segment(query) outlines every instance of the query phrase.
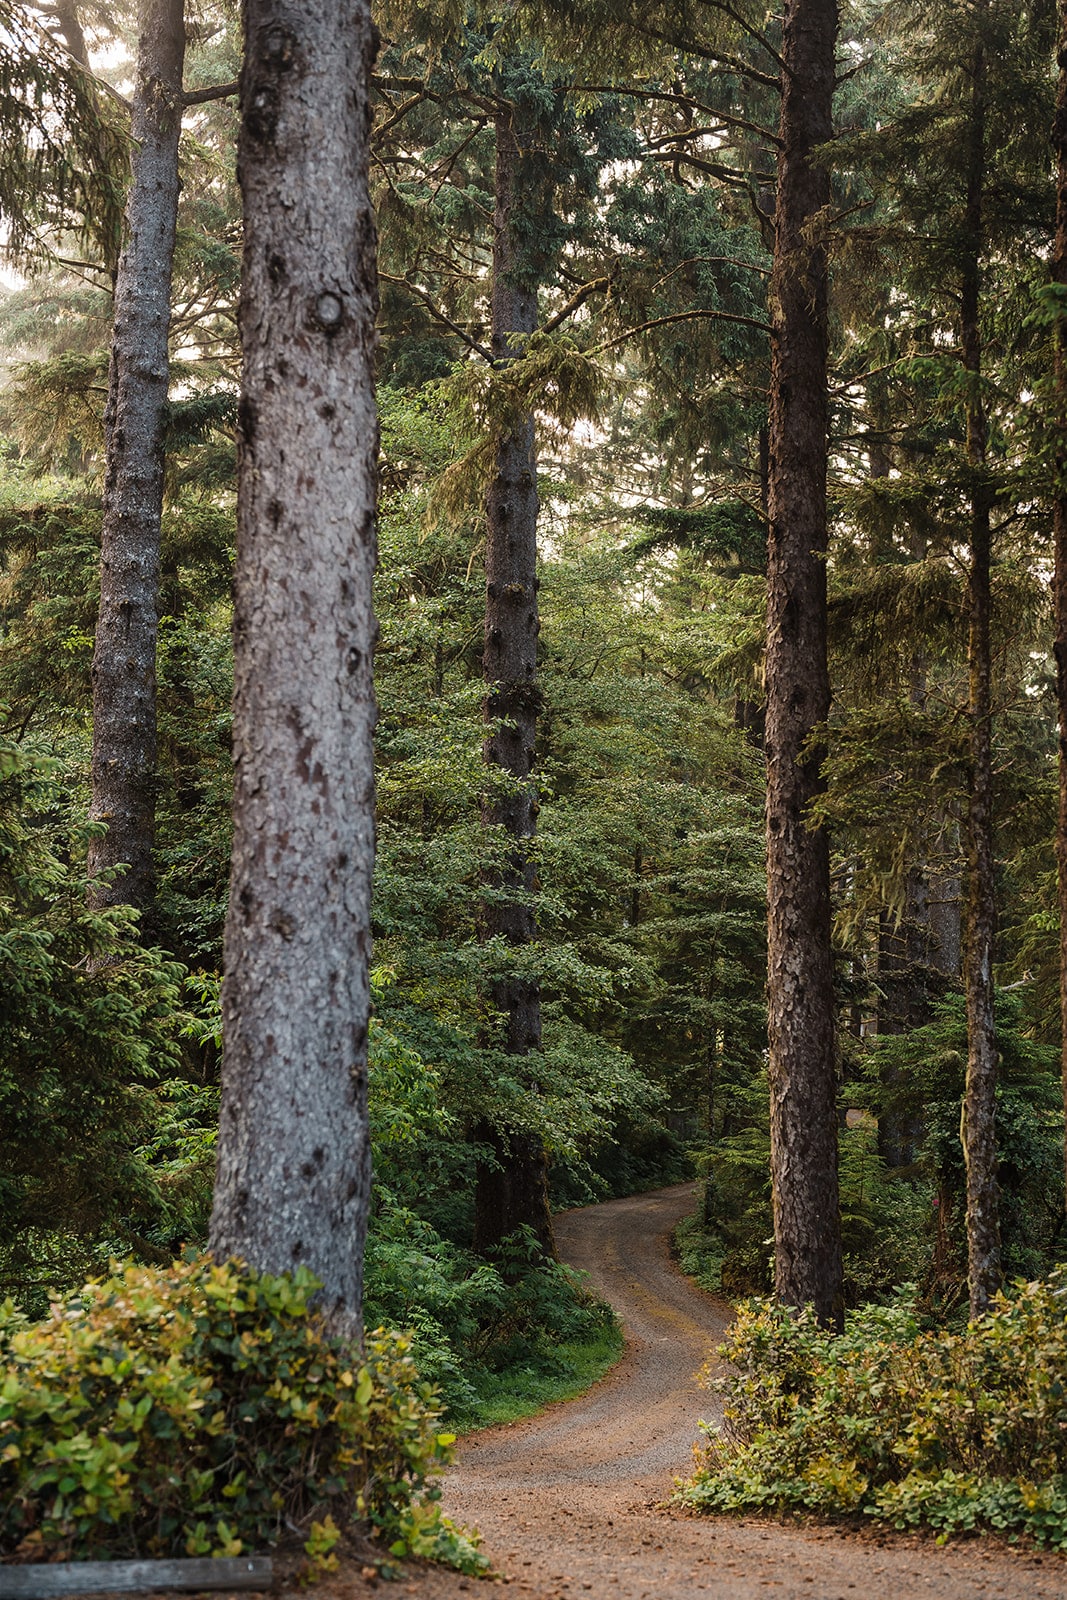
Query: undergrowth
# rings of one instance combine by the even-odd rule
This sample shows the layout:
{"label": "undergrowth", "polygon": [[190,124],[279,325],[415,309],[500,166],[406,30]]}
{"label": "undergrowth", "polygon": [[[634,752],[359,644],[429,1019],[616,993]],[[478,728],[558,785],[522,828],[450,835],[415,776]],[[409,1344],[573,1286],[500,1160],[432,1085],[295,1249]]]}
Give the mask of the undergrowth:
{"label": "undergrowth", "polygon": [[726,1396],[724,1425],[708,1429],[708,1443],[695,1476],[678,1491],[684,1503],[707,1512],[798,1511],[834,1516],[863,1514],[901,1528],[926,1526],[942,1536],[984,1529],[1067,1549],[1067,1270],[1066,1266],[1044,1281],[1017,1285],[1013,1298],[999,1297],[992,1311],[959,1332],[923,1329],[916,1313],[914,1291],[902,1292],[890,1306],[868,1306],[849,1314],[842,1336],[819,1329],[807,1313],[795,1319],[770,1301],[745,1302],[718,1353],[728,1365],[723,1372],[705,1372],[706,1385]]}
{"label": "undergrowth", "polygon": [[56,1303],[46,1319],[32,1324],[8,1302],[0,1311],[0,1557],[19,1560],[139,1556],[240,1555],[298,1532],[313,1563],[327,1562],[331,1544],[347,1530],[378,1538],[396,1555],[419,1554],[478,1572],[485,1564],[472,1543],[441,1514],[436,1478],[450,1459],[454,1434],[440,1431],[441,1412],[434,1390],[419,1378],[406,1338],[380,1330],[369,1337],[362,1361],[328,1337],[312,1306],[316,1281],[303,1269],[294,1278],[274,1277],[200,1258],[160,1269],[131,1266]]}
{"label": "undergrowth", "polygon": [[577,1397],[602,1378],[621,1357],[624,1339],[617,1320],[604,1318],[598,1330],[554,1345],[534,1352],[524,1361],[517,1361],[498,1372],[485,1369],[471,1377],[476,1400],[471,1410],[459,1419],[462,1427],[486,1427],[518,1420],[550,1404]]}
{"label": "undergrowth", "polygon": [[529,1414],[544,1404],[579,1394],[606,1371],[621,1354],[622,1336],[613,1312],[584,1288],[580,1276],[565,1265],[542,1258],[533,1234],[518,1235],[487,1261],[442,1236],[429,1222],[395,1203],[381,1208],[367,1243],[366,1319],[403,1329],[411,1336],[413,1356],[423,1377],[435,1384],[449,1427],[462,1431]]}

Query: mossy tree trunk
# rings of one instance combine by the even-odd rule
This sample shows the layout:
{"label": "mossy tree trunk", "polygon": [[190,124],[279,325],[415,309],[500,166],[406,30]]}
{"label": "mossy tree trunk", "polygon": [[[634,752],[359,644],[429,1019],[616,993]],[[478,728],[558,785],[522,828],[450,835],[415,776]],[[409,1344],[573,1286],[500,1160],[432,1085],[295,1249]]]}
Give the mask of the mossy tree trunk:
{"label": "mossy tree trunk", "polygon": [[985,47],[979,38],[970,65],[971,93],[967,181],[961,284],[961,339],[963,364],[968,376],[966,419],[967,458],[971,470],[970,551],[967,591],[968,621],[968,724],[971,768],[967,826],[968,908],[964,971],[968,1040],[963,1136],[967,1175],[968,1283],[972,1318],[985,1311],[1001,1283],[996,1105],[998,1065],[995,1029],[993,963],[996,916],[993,840],[991,588],[992,496],[986,471],[987,425],[982,389],[981,266],[986,158],[985,106],[987,69]]}
{"label": "mossy tree trunk", "polygon": [[809,806],[822,787],[820,756],[810,739],[830,711],[826,597],[828,409],[827,265],[819,218],[830,202],[829,172],[815,153],[831,139],[837,21],[836,0],[788,0],[784,14],[782,91],[772,292],[772,351],[768,492],[769,530],[766,748],[767,763],[768,999],[776,1293],[787,1306],[813,1305],[822,1324],[837,1324],[842,1316],[842,1272],[837,1167],[835,1015],[831,943],[829,846],[825,829],[809,827]]}
{"label": "mossy tree trunk", "polygon": [[[517,953],[537,938],[533,901],[537,873],[530,848],[536,832],[537,800],[534,772],[539,695],[537,677],[538,598],[536,573],[538,500],[533,414],[526,413],[508,420],[496,448],[495,470],[487,496],[486,597],[484,661],[486,737],[483,751],[487,765],[504,775],[505,783],[493,787],[483,810],[484,821],[504,834],[504,858],[488,876],[482,914],[484,931]],[[540,1138],[526,1131],[480,1126],[475,1135],[491,1155],[478,1165],[475,1200],[475,1248],[484,1254],[522,1226],[530,1228],[544,1252],[555,1255],[547,1188],[546,1157]],[[521,261],[523,216],[519,144],[510,107],[497,112],[492,300],[492,355],[499,365],[515,359],[537,326],[537,286]],[[510,974],[493,983],[490,996],[494,1009],[503,1016],[504,1049],[519,1060],[539,1051],[541,1043],[540,988],[535,979]]]}
{"label": "mossy tree trunk", "polygon": [[[1055,575],[1054,582],[1055,642],[1059,736],[1059,795],[1057,836],[1058,898],[1060,921],[1060,989],[1062,1074],[1064,1109],[1067,1118],[1067,311],[1061,308],[1055,339],[1056,428],[1055,485],[1053,502]],[[1055,282],[1067,293],[1067,0],[1060,0],[1058,60],[1059,76],[1053,138],[1057,167],[1057,207],[1053,269]],[[1067,1143],[1065,1139],[1065,1175],[1067,1179]]]}

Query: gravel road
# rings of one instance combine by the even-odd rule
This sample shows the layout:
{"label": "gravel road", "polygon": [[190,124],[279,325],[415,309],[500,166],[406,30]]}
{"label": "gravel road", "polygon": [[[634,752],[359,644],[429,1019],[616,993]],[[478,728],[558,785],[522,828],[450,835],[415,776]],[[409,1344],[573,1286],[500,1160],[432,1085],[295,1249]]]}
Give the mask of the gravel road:
{"label": "gravel road", "polygon": [[[941,1549],[931,1539],[690,1516],[662,1509],[674,1477],[687,1472],[700,1418],[713,1415],[712,1397],[698,1387],[695,1375],[729,1319],[726,1303],[703,1294],[680,1274],[669,1258],[669,1231],[693,1205],[693,1187],[685,1185],[569,1213],[556,1220],[562,1258],[587,1272],[595,1290],[615,1306],[628,1333],[625,1355],[611,1373],[584,1397],[551,1408],[533,1419],[467,1436],[446,1485],[445,1504],[456,1520],[479,1527],[502,1584],[524,1600],[681,1600],[692,1595],[724,1600],[909,1600],[1066,1600],[1067,1559],[1019,1552],[987,1541],[959,1541]],[[423,1572],[395,1587],[422,1600],[470,1600],[487,1585],[441,1572]]]}

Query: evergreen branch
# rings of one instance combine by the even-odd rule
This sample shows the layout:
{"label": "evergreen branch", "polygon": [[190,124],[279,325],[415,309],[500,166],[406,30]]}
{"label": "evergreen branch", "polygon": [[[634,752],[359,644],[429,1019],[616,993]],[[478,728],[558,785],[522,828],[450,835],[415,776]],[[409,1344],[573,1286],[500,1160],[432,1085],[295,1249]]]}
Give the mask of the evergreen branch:
{"label": "evergreen branch", "polygon": [[384,76],[373,74],[371,78],[372,87],[384,91],[402,92],[419,91],[426,92],[427,82],[424,78],[412,78]]}
{"label": "evergreen branch", "polygon": [[64,266],[76,271],[87,271],[102,275],[110,279],[109,269],[101,263],[53,255],[52,259],[57,265]]}
{"label": "evergreen branch", "polygon": [[836,394],[846,393],[848,389],[865,382],[874,377],[880,376],[891,371],[898,366],[912,358],[909,356],[900,356],[885,364],[842,380],[831,387],[830,392]]}
{"label": "evergreen branch", "polygon": [[869,209],[876,204],[876,200],[873,198],[865,201],[859,201],[843,210],[832,215],[828,220],[830,226],[836,226],[858,211]]}
{"label": "evergreen branch", "polygon": [[666,147],[683,143],[689,140],[715,136],[723,131],[725,122],[718,126],[692,127],[661,135],[648,141],[645,147],[645,152],[654,152]]}
{"label": "evergreen branch", "polygon": [[[735,188],[749,189],[749,177],[739,169],[708,161],[685,151],[676,150],[672,151],[648,151],[647,155],[649,159],[673,163],[683,163],[717,178],[721,181]],[[770,183],[776,181],[767,175],[755,174],[758,181]]]}
{"label": "evergreen branch", "polygon": [[374,128],[374,137],[381,137],[406,116],[409,111],[426,100],[427,96],[423,93],[415,93],[394,110],[392,115],[381,125]]}
{"label": "evergreen branch", "polygon": [[589,355],[601,354],[636,336],[666,325],[695,320],[722,320],[751,327],[768,334],[773,333],[772,325],[762,320],[744,315],[712,310],[694,310],[669,315],[649,321],[622,333],[594,348]]}
{"label": "evergreen branch", "polygon": [[611,277],[601,277],[583,284],[558,311],[546,321],[540,331],[547,334],[554,331],[595,293],[607,291],[611,286]]}
{"label": "evergreen branch", "polygon": [[773,144],[780,145],[780,138],[775,131],[763,125],[721,110],[683,92],[626,88],[610,85],[580,84],[574,86],[574,92],[610,94],[646,101],[661,101],[685,107],[714,117],[725,126],[748,131]]}
{"label": "evergreen branch", "polygon": [[653,285],[652,293],[659,288],[678,272],[689,266],[697,264],[731,264],[757,273],[766,278],[771,276],[770,269],[739,258],[723,256],[695,256],[681,261]]}
{"label": "evergreen branch", "polygon": [[727,16],[737,24],[747,36],[769,55],[781,72],[785,70],[785,64],[781,56],[762,33],[751,24],[726,0],[699,0],[699,2]]}
{"label": "evergreen branch", "polygon": [[470,132],[451,153],[444,164],[443,168],[433,189],[431,198],[435,200],[450,176],[460,156],[479,135],[486,125],[486,119],[478,119]]}
{"label": "evergreen branch", "polygon": [[187,108],[234,96],[239,92],[239,84],[236,80],[229,83],[183,93],[182,98],[182,106]]}
{"label": "evergreen branch", "polygon": [[494,361],[491,352],[451,318],[436,303],[428,293],[407,279],[379,271],[378,275],[381,281],[401,287],[416,297],[430,312],[433,317],[455,334],[473,351],[480,355],[490,364]]}
{"label": "evergreen branch", "polygon": [[657,30],[640,23],[633,23],[635,31],[646,37],[667,45],[684,55],[689,55],[726,67],[749,80],[778,91],[781,86],[780,76],[762,72],[736,57],[697,44],[691,40],[679,39],[676,35]]}

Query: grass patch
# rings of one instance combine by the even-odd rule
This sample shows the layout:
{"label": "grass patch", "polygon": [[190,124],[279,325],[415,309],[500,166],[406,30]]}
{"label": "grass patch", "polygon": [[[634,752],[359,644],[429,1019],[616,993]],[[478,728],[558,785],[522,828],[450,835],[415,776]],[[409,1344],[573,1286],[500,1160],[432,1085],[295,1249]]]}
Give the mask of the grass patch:
{"label": "grass patch", "polygon": [[625,1341],[620,1323],[613,1318],[588,1335],[567,1340],[546,1351],[498,1371],[479,1370],[469,1376],[477,1400],[450,1420],[462,1432],[516,1421],[535,1414],[549,1404],[575,1398],[599,1381],[620,1359]]}
{"label": "grass patch", "polygon": [[722,1293],[722,1268],[727,1249],[714,1233],[704,1225],[698,1211],[682,1219],[675,1229],[673,1241],[679,1265],[683,1273],[697,1283],[703,1290],[715,1294]]}

